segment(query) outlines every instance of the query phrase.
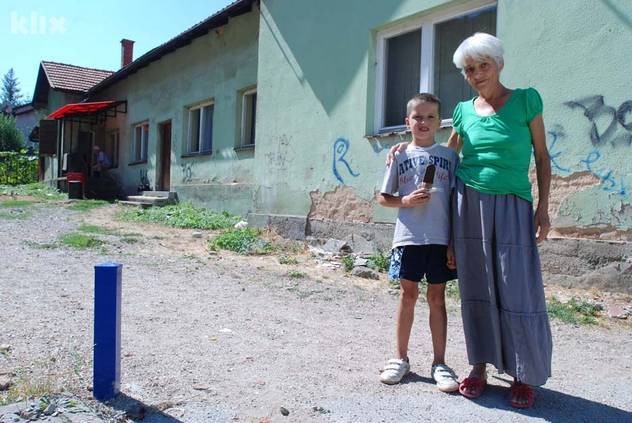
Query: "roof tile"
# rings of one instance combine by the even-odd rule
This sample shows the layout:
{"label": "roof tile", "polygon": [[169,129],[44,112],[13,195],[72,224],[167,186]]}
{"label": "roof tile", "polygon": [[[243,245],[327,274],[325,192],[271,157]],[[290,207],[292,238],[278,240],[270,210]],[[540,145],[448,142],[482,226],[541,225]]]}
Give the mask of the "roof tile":
{"label": "roof tile", "polygon": [[72,65],[46,61],[41,62],[52,89],[64,90],[83,93],[87,92],[90,88],[97,84],[112,74],[112,71],[95,69]]}

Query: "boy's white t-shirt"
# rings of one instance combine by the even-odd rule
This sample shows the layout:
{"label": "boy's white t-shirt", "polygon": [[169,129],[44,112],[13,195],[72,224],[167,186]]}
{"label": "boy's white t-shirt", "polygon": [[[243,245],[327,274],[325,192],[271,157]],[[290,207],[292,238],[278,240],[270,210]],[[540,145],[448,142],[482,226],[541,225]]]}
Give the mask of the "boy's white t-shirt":
{"label": "boy's white t-shirt", "polygon": [[427,147],[418,147],[411,143],[406,150],[396,154],[393,161],[386,171],[381,190],[382,194],[404,196],[409,194],[421,186],[427,165],[435,164],[435,176],[433,186],[439,191],[431,193],[431,199],[426,205],[399,209],[393,240],[393,247],[408,245],[427,245],[431,244],[448,245],[450,233],[450,194],[455,185],[455,175],[459,160],[457,153],[449,148],[437,144]]}

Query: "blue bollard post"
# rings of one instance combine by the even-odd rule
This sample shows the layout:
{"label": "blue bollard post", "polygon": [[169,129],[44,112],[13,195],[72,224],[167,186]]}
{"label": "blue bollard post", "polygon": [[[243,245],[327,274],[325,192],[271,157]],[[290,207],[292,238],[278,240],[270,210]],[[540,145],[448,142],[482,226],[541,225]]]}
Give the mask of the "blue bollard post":
{"label": "blue bollard post", "polygon": [[120,345],[122,266],[118,263],[103,263],[95,266],[94,329],[93,389],[93,395],[95,399],[103,401],[111,399],[119,393],[120,387]]}

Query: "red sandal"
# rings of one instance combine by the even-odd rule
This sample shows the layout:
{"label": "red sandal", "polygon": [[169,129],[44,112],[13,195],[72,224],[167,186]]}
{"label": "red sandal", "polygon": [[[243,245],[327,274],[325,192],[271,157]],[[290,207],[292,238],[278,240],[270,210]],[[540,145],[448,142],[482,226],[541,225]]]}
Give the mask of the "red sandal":
{"label": "red sandal", "polygon": [[[517,382],[511,385],[510,392],[511,397],[510,402],[511,406],[518,408],[530,408],[534,405],[535,399],[535,393],[531,386],[521,383]],[[526,402],[523,401],[526,399]]]}
{"label": "red sandal", "polygon": [[459,392],[464,396],[469,399],[473,399],[477,398],[481,396],[485,389],[487,384],[486,379],[479,378],[475,377],[466,377],[459,385]]}

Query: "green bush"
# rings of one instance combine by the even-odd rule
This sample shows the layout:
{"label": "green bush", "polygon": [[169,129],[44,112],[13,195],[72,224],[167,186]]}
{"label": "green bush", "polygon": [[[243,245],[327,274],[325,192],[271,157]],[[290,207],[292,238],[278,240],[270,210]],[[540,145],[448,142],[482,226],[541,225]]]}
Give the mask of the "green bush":
{"label": "green bush", "polygon": [[181,228],[202,229],[209,229],[213,230],[230,228],[240,220],[238,216],[234,216],[226,212],[218,213],[205,208],[197,207],[189,203],[181,203],[162,207],[154,207],[146,209],[133,209],[125,210],[118,215],[122,220],[146,222],[158,223],[173,227]]}
{"label": "green bush", "polygon": [[13,151],[19,151],[23,146],[22,135],[17,128],[15,118],[11,116],[7,116],[3,114],[0,114],[0,151],[4,152]]}
{"label": "green bush", "polygon": [[37,182],[38,178],[38,160],[36,156],[27,156],[25,151],[20,152],[6,151],[0,151],[0,184],[13,185],[28,184]]}
{"label": "green bush", "polygon": [[267,254],[271,252],[273,248],[269,242],[260,237],[260,230],[253,228],[243,228],[241,229],[231,229],[223,233],[208,241],[208,245],[211,250],[216,250],[221,249],[233,251],[242,254]]}

